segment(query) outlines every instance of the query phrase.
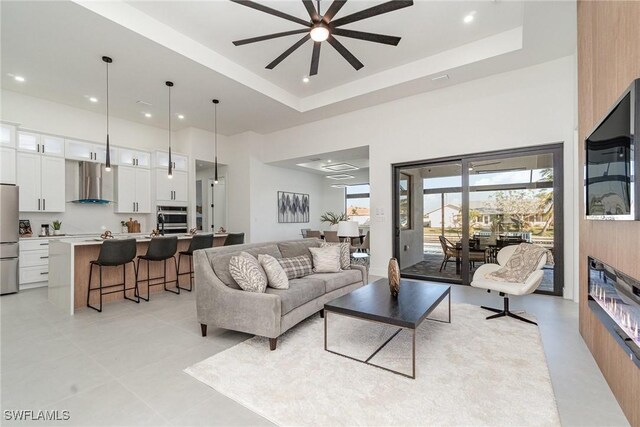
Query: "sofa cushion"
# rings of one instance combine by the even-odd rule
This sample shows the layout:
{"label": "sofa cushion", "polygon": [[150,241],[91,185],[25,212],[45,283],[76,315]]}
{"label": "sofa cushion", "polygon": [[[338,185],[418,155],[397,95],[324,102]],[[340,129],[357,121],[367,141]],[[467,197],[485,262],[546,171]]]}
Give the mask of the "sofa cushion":
{"label": "sofa cushion", "polygon": [[[239,255],[240,251],[236,251],[222,254],[216,256],[211,259],[211,265],[217,277],[228,286],[235,289],[241,289],[237,282],[232,277],[229,270],[229,263],[232,256]],[[245,252],[257,258],[258,254],[267,254],[279,259],[282,256],[277,245],[271,244],[254,248],[246,249]]]}
{"label": "sofa cushion", "polygon": [[340,257],[340,246],[335,245],[331,246],[316,248],[308,248],[312,254],[313,266],[313,271],[319,273],[326,273],[339,272],[341,268]]}
{"label": "sofa cushion", "polygon": [[358,270],[353,270],[349,269],[336,273],[316,273],[306,278],[320,280],[324,281],[326,294],[335,290],[363,280],[362,273]]}
{"label": "sofa cushion", "polygon": [[311,257],[311,252],[307,249],[310,247],[319,247],[321,242],[319,239],[300,239],[302,240],[290,241],[278,243],[278,247],[280,251],[282,258],[291,258],[304,255]]}
{"label": "sofa cushion", "polygon": [[349,268],[351,263],[351,256],[350,247],[351,249],[350,243],[345,242],[339,243],[327,242],[323,242],[320,247],[336,246],[340,246],[340,267],[343,271]]}
{"label": "sofa cushion", "polygon": [[266,273],[269,287],[279,289],[289,289],[289,281],[285,271],[276,258],[266,254],[258,254],[258,261]]}
{"label": "sofa cushion", "polygon": [[238,255],[232,256],[230,260],[229,267],[230,273],[234,279],[244,291],[262,293],[264,293],[267,286],[267,277],[265,273],[257,259],[251,255],[245,252],[242,252]]}
{"label": "sofa cushion", "polygon": [[282,258],[278,259],[278,261],[282,267],[288,279],[292,279],[301,278],[309,275],[313,273],[312,266],[312,262],[310,257],[306,255],[302,255],[297,257],[289,258]]}
{"label": "sofa cushion", "polygon": [[289,289],[281,289],[267,288],[266,293],[275,294],[279,296],[281,301],[281,314],[284,315],[296,308],[325,294],[325,284],[323,280],[315,279],[310,276],[303,278],[289,280]]}

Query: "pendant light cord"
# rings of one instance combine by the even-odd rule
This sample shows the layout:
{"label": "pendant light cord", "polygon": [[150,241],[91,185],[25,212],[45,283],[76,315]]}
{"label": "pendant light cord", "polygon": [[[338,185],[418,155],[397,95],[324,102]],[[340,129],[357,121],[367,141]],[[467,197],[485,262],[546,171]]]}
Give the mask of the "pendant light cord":
{"label": "pendant light cord", "polygon": [[217,161],[217,116],[217,104],[214,104],[214,122],[215,138],[215,142],[214,153],[216,161],[217,164]]}
{"label": "pendant light cord", "polygon": [[107,136],[109,133],[109,64],[110,63],[106,62],[106,103],[107,123]]}

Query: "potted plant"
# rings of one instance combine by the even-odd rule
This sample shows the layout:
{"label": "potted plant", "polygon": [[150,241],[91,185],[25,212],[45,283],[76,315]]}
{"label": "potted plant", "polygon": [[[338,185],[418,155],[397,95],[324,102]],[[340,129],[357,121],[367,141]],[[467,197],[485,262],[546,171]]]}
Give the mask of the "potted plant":
{"label": "potted plant", "polygon": [[128,227],[126,222],[125,221],[121,221],[121,232],[124,233],[128,233]]}
{"label": "potted plant", "polygon": [[53,235],[60,235],[61,226],[62,222],[58,220],[54,220],[52,223],[53,230]]}
{"label": "potted plant", "polygon": [[341,221],[346,221],[347,217],[345,213],[327,212],[321,215],[320,219],[322,223],[328,223],[331,230],[337,230],[338,224]]}

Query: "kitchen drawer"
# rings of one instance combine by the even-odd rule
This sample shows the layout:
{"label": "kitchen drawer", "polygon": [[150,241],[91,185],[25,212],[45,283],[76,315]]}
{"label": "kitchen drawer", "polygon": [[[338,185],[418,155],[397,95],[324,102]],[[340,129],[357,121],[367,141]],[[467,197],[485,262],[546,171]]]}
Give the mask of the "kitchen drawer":
{"label": "kitchen drawer", "polygon": [[43,266],[25,267],[21,265],[19,269],[19,281],[20,285],[25,284],[46,281],[48,281],[48,265]]}
{"label": "kitchen drawer", "polygon": [[49,252],[47,248],[43,250],[26,251],[21,253],[19,258],[20,262],[20,267],[44,266],[48,266],[48,258]]}
{"label": "kitchen drawer", "polygon": [[32,240],[22,240],[19,242],[20,252],[27,251],[39,250],[48,249],[49,241],[48,239],[34,239]]}

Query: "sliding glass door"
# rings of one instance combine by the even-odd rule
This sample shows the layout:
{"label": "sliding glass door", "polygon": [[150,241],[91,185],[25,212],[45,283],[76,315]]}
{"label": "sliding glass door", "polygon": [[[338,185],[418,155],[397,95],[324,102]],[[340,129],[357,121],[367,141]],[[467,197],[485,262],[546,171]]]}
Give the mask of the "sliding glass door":
{"label": "sliding glass door", "polygon": [[485,263],[496,263],[496,253],[503,247],[527,242],[545,246],[555,255],[555,265],[545,265],[543,282],[537,291],[561,296],[563,283],[562,230],[562,145],[554,145],[537,148],[471,155],[459,158],[399,165],[394,165],[394,215],[395,239],[394,252],[399,261],[403,276],[465,284],[469,284],[477,267]]}

